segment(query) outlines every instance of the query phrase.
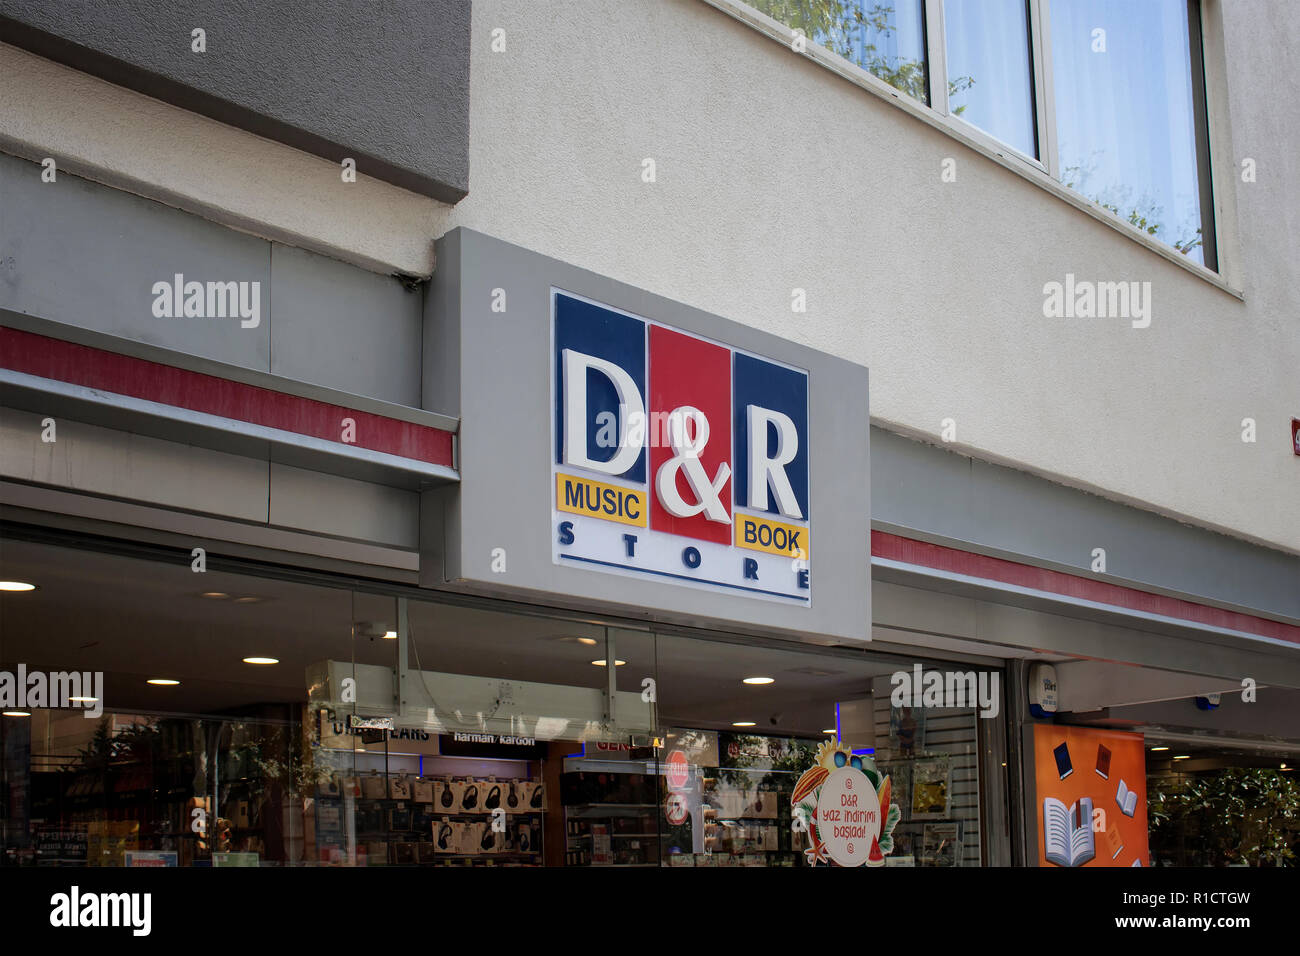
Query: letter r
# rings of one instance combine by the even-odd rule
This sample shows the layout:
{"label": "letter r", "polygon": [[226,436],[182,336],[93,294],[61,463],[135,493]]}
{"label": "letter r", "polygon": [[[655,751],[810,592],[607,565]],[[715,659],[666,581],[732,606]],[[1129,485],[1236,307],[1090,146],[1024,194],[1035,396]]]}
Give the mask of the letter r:
{"label": "letter r", "polygon": [[[798,453],[799,441],[796,426],[790,417],[781,412],[752,405],[747,405],[747,422],[749,449],[747,498],[749,508],[768,511],[769,489],[775,497],[778,511],[786,517],[800,519],[804,517],[798,503],[785,469]],[[773,457],[767,455],[769,426],[775,426],[777,434],[777,447]]]}

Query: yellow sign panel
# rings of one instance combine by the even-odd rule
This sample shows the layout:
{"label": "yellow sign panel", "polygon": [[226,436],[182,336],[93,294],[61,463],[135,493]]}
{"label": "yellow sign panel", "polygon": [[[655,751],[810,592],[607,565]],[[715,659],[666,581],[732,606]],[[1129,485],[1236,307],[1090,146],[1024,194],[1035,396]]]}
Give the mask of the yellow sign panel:
{"label": "yellow sign panel", "polygon": [[640,490],[626,488],[589,479],[557,473],[556,480],[556,506],[559,511],[595,517],[643,528],[648,526],[646,499],[645,493]]}
{"label": "yellow sign panel", "polygon": [[735,534],[735,545],[740,548],[807,560],[810,556],[809,529],[758,517],[738,513],[734,516]]}

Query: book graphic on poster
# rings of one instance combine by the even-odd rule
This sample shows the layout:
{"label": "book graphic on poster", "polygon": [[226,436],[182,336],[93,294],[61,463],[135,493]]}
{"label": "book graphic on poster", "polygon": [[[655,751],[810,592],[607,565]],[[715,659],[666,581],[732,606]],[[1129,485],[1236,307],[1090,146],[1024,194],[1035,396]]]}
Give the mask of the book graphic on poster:
{"label": "book graphic on poster", "polygon": [[1137,800],[1137,794],[1128,787],[1125,781],[1122,778],[1119,782],[1116,797],[1116,801],[1120,809],[1125,815],[1130,817],[1134,816]]}
{"label": "book graphic on poster", "polygon": [[960,822],[950,822],[948,823],[928,823],[923,826],[922,859],[926,866],[952,867],[960,866],[961,858]]}
{"label": "book graphic on poster", "polygon": [[1063,742],[1053,750],[1053,752],[1056,762],[1058,773],[1061,780],[1065,779],[1073,773],[1073,769],[1067,744]]}
{"label": "book graphic on poster", "polygon": [[1115,860],[1124,847],[1123,840],[1117,828],[1113,824],[1105,830],[1105,835],[1107,847],[1111,852],[1110,859]]}
{"label": "book graphic on poster", "polygon": [[912,813],[913,817],[946,817],[948,813],[948,790],[949,766],[947,760],[935,760],[923,762],[918,762],[913,766]]}
{"label": "book graphic on poster", "polygon": [[1093,804],[1090,798],[1084,797],[1068,808],[1059,800],[1050,797],[1043,800],[1044,842],[1044,855],[1048,861],[1063,867],[1075,867],[1091,861],[1096,855],[1095,839],[1092,829]]}
{"label": "book graphic on poster", "polygon": [[1104,779],[1108,779],[1111,757],[1111,751],[1103,744],[1098,744],[1096,768],[1096,773]]}

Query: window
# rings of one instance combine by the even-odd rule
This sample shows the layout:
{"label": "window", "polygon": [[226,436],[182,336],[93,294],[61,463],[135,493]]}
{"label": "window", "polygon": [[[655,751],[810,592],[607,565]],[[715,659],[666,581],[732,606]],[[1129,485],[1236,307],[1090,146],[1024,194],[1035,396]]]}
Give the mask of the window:
{"label": "window", "polygon": [[1192,44],[1199,60],[1199,36],[1187,0],[1150,0],[1139,4],[1118,0],[1052,0],[1052,52],[1058,160],[1061,181],[1147,233],[1171,245],[1199,263],[1212,264],[1213,230],[1202,227],[1203,138],[1198,146],[1198,118],[1203,112],[1200,90],[1194,80]]}
{"label": "window", "polygon": [[922,0],[895,0],[883,3],[872,0],[755,0],[756,7],[773,18],[803,32],[807,38],[865,69],[901,91],[924,103],[930,102],[926,61]]}
{"label": "window", "polygon": [[939,0],[751,0],[758,9],[864,69],[946,117],[956,117],[1016,151],[1040,169],[1142,232],[1210,269],[1217,269],[1198,0]]}
{"label": "window", "polygon": [[1035,127],[1035,103],[1030,56],[1028,10],[1023,0],[945,0],[944,7],[949,81],[949,112],[979,127],[1027,156],[1038,158]]}

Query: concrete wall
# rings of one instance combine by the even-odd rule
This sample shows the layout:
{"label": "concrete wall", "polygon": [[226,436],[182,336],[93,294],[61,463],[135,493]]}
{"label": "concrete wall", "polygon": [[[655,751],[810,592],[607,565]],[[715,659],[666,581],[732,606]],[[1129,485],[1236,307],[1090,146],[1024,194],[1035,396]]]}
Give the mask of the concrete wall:
{"label": "concrete wall", "polygon": [[[41,440],[43,414],[0,406],[0,478],[111,499],[118,513],[124,513],[121,502],[148,504],[264,526],[413,549],[418,545],[419,496],[415,492],[287,466],[282,464],[62,418],[58,419],[58,441],[46,443]],[[0,501],[12,504],[8,487]]]}
{"label": "concrete wall", "polygon": [[[39,166],[0,154],[0,204],[4,216],[0,239],[0,308],[399,405],[420,407],[421,295],[395,279],[222,227],[157,203],[63,173],[55,183],[41,183]],[[245,328],[240,318],[155,317],[153,283],[173,283],[177,272],[189,280],[258,282],[260,304],[258,325]]]}
{"label": "concrete wall", "polygon": [[[1227,294],[1041,188],[698,0],[620,5],[618,18],[583,0],[541,5],[482,0],[473,7],[470,94],[470,196],[453,209],[360,181],[357,192],[321,192],[326,170],[304,163],[295,151],[186,115],[9,49],[0,52],[14,79],[0,146],[30,154],[54,143],[95,175],[254,229],[386,270],[429,271],[428,239],[462,224],[670,298],[870,366],[874,422],[890,429],[937,437],[943,418],[956,420],[958,448],[1211,528],[1300,552],[1300,459],[1290,453],[1288,422],[1300,412],[1300,342],[1294,312],[1300,269],[1291,253],[1300,224],[1290,188],[1300,170],[1300,129],[1281,118],[1300,95],[1300,75],[1286,67],[1300,42],[1300,13],[1256,0],[1210,0],[1209,29],[1220,29],[1229,78],[1209,91],[1227,104],[1231,148],[1212,157],[1221,171],[1253,157],[1259,177],[1218,200],[1238,217],[1221,257],[1239,263],[1244,300]],[[1126,320],[1043,319],[1043,285],[1068,274],[1108,281],[1151,281],[1154,300],[1152,327],[1134,330]],[[807,289],[808,313],[791,313],[793,288]],[[940,183],[940,162],[956,158],[957,182]],[[1239,440],[1246,416],[1258,422],[1258,443]],[[491,51],[491,30],[506,30],[506,52]],[[657,182],[641,181],[645,158],[656,160]]]}
{"label": "concrete wall", "polygon": [[467,185],[469,0],[321,0],[308,4],[265,3],[260,0],[133,0],[0,0],[0,31],[9,42],[94,75],[337,162],[348,156],[369,174],[450,203],[463,198]]}

